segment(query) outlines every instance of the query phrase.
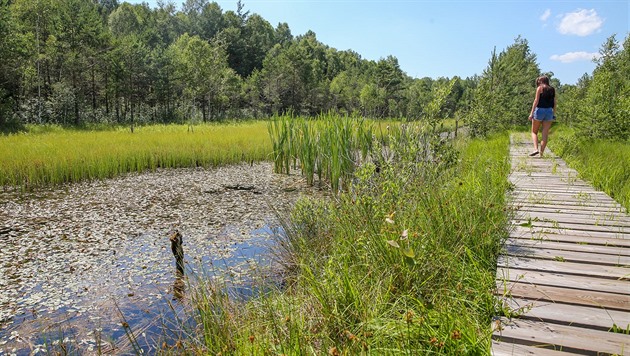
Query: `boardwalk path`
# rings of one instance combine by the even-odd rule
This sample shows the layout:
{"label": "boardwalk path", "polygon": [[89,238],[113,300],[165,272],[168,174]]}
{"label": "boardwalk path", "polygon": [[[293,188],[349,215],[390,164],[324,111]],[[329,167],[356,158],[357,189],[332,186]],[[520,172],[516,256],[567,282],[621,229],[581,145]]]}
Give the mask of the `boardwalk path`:
{"label": "boardwalk path", "polygon": [[531,143],[525,134],[516,134],[512,136],[511,150],[512,172],[509,178],[514,185],[513,204],[518,209],[513,221],[513,228],[498,263],[497,274],[497,295],[510,317],[496,318],[493,324],[494,329],[492,355],[518,355],[607,354],[630,355],[630,218],[623,208],[604,193],[596,191],[577,177],[577,173],[549,151],[546,158],[530,158]]}

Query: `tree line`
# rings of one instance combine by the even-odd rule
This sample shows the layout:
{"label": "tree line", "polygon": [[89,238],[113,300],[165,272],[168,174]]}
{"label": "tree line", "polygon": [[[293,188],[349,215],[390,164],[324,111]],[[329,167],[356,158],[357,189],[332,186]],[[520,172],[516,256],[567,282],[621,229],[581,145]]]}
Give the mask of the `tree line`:
{"label": "tree line", "polygon": [[[449,78],[411,78],[402,71],[396,57],[392,56],[375,61],[364,59],[352,50],[341,51],[321,43],[312,31],[294,37],[287,23],[280,23],[275,27],[259,15],[247,13],[239,0],[236,11],[223,11],[217,3],[204,0],[187,0],[179,10],[172,4],[161,3],[154,10],[146,4],[134,5],[113,0],[0,0],[0,37],[4,39],[0,48],[0,125],[11,122],[81,124],[88,122],[179,122],[193,118],[205,121],[227,118],[256,118],[289,111],[301,115],[315,115],[326,110],[375,117],[421,117],[423,106],[431,100],[431,90],[435,84],[450,82]],[[455,85],[444,115],[449,116],[454,112],[466,88],[472,86],[472,80],[461,80]]]}
{"label": "tree line", "polygon": [[[526,39],[520,37],[498,54],[495,48],[483,73],[467,78],[412,78],[402,71],[395,55],[369,61],[353,50],[338,50],[320,42],[312,30],[294,37],[287,22],[272,25],[258,14],[250,14],[238,0],[236,11],[224,11],[217,3],[206,0],[187,0],[180,9],[171,3],[159,2],[157,9],[144,4],[134,5],[116,0],[0,0],[0,128],[15,123],[54,123],[80,125],[87,123],[158,123],[219,120],[226,118],[258,118],[289,112],[307,117],[328,111],[377,118],[400,118],[433,120],[437,117],[456,117],[467,121],[473,134],[484,134],[495,129],[523,123],[523,115],[529,111],[537,77],[541,71]],[[596,134],[602,137],[613,131],[627,134],[628,90],[628,38],[622,49],[613,36],[603,46],[597,69],[574,85],[563,85],[548,72],[563,101],[560,112],[565,120],[586,127],[591,120],[608,122]],[[451,90],[438,112],[428,104],[446,89]]]}

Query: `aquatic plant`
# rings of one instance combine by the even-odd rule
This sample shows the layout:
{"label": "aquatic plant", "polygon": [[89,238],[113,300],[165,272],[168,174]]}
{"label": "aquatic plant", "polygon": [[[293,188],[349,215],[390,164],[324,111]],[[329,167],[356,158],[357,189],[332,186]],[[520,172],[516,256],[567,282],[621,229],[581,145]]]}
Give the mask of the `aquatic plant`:
{"label": "aquatic plant", "polygon": [[373,143],[373,123],[363,118],[330,114],[323,114],[314,119],[310,119],[289,115],[277,116],[271,119],[268,125],[268,130],[272,141],[273,151],[272,157],[276,173],[289,173],[292,166],[300,169],[309,184],[313,184],[315,175],[320,180],[329,183],[332,189],[336,191],[348,185],[356,166],[368,157]]}

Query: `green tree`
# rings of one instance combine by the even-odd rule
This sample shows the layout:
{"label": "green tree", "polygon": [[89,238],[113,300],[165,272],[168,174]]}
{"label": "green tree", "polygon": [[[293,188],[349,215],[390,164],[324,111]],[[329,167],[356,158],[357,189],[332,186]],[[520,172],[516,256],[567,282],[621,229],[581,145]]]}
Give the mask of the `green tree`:
{"label": "green tree", "polygon": [[605,138],[627,140],[630,136],[630,95],[630,47],[630,34],[626,37],[623,48],[621,49],[614,35],[608,38],[600,50],[601,57],[597,60],[597,66],[586,90],[586,94],[579,110],[580,118],[578,122],[578,126],[583,134],[590,137]]}
{"label": "green tree", "polygon": [[535,56],[532,52],[527,41],[519,36],[515,39],[514,43],[497,55],[495,49],[492,54],[487,67],[480,78],[479,83],[474,93],[474,98],[469,116],[469,124],[472,135],[483,135],[491,131],[525,123],[534,98],[535,88],[535,80],[541,73]]}
{"label": "green tree", "polygon": [[169,49],[169,54],[173,60],[176,75],[178,79],[179,89],[187,101],[195,106],[201,114],[204,122],[211,118],[219,117],[224,102],[228,99],[225,94],[228,88],[234,92],[234,81],[238,81],[233,71],[227,65],[227,55],[224,49],[218,45],[212,45],[197,36],[190,36],[184,33]]}

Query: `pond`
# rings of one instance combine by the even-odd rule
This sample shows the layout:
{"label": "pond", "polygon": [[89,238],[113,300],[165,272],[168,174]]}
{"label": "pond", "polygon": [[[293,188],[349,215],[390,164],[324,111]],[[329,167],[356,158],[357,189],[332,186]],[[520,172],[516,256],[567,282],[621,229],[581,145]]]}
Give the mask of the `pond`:
{"label": "pond", "polygon": [[[246,281],[254,273],[260,273],[260,266],[270,266],[271,235],[279,228],[273,211],[286,212],[301,195],[323,195],[317,187],[306,187],[305,181],[298,176],[273,174],[270,162],[230,166],[211,169],[179,169],[129,175],[111,180],[80,183],[24,194],[4,190],[0,196],[0,354],[28,354],[47,351],[45,344],[66,343],[79,353],[125,353],[130,351],[128,332],[132,330],[139,346],[147,353],[161,340],[180,307],[179,302],[190,279],[185,281],[177,276],[169,237],[176,229],[183,235],[186,275],[223,279],[227,274],[233,282]],[[248,292],[245,283],[239,292],[246,296]]]}

